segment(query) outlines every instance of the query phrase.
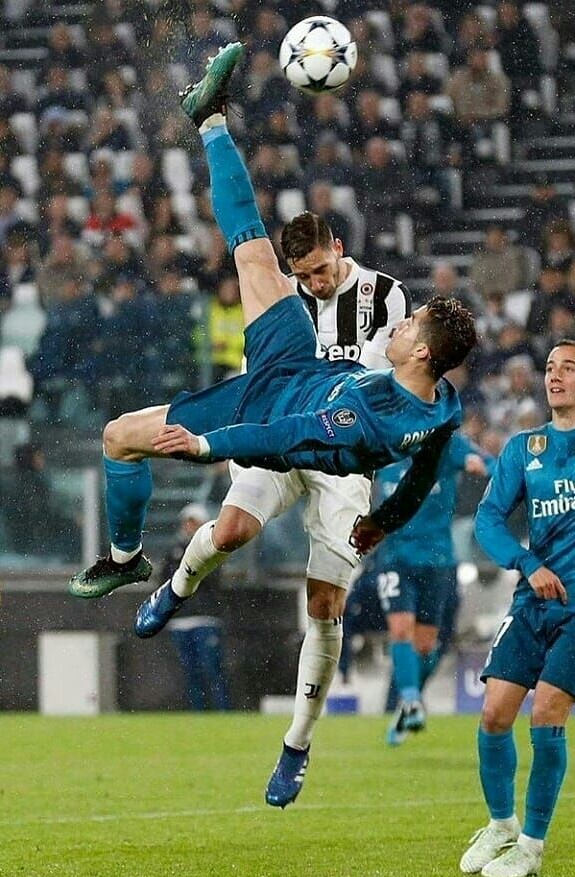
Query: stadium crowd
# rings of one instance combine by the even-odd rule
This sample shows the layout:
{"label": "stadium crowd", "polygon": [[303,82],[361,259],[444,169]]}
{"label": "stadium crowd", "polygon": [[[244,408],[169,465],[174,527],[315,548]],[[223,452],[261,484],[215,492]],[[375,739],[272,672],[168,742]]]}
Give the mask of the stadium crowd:
{"label": "stadium crowd", "polygon": [[[195,387],[234,372],[241,358],[241,313],[232,263],[211,213],[208,182],[193,131],[178,105],[178,89],[196,77],[206,58],[227,40],[239,38],[249,44],[242,75],[235,78],[229,123],[248,160],[263,217],[275,243],[283,223],[306,207],[325,217],[353,257],[403,279],[418,303],[435,293],[461,296],[477,314],[483,341],[473,360],[452,375],[466,407],[466,430],[496,452],[507,434],[542,421],[546,413],[538,375],[552,339],[575,334],[575,237],[569,202],[575,191],[536,160],[520,185],[509,185],[530,140],[540,142],[543,158],[549,137],[568,145],[561,124],[574,109],[575,71],[569,21],[560,4],[437,0],[433,5],[395,0],[211,0],[103,0],[97,3],[47,5],[36,0],[4,4],[0,58],[0,412],[42,422],[101,423],[118,412],[166,398],[182,386]],[[340,92],[309,98],[284,80],[277,62],[278,47],[288,28],[304,16],[324,12],[346,22],[358,44],[359,60],[350,84]]]}

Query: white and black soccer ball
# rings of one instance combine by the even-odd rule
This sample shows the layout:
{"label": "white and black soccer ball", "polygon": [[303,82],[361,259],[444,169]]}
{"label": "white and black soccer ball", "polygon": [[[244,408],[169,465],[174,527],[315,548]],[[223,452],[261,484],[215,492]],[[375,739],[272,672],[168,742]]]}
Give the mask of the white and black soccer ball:
{"label": "white and black soccer ball", "polygon": [[333,91],[342,87],[347,81],[357,62],[357,47],[348,29],[340,22],[327,16],[318,15],[304,19],[293,26],[282,41],[279,54],[279,60],[282,71],[290,83],[302,91],[311,94]]}

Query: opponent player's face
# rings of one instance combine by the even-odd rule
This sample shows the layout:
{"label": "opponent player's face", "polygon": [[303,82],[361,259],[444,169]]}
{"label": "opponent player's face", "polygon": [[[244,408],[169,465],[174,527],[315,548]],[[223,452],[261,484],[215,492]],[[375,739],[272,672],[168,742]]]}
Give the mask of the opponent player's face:
{"label": "opponent player's face", "polygon": [[561,345],[552,349],[547,360],[545,375],[545,386],[548,403],[552,411],[565,411],[570,409],[575,412],[575,345]]}
{"label": "opponent player's face", "polygon": [[327,300],[333,297],[338,285],[342,282],[341,259],[343,255],[343,245],[339,239],[335,239],[330,247],[316,247],[302,259],[288,260],[289,266],[297,280],[305,286],[314,297],[321,300]]}
{"label": "opponent player's face", "polygon": [[423,322],[425,317],[426,309],[424,306],[415,310],[411,316],[401,321],[393,331],[389,342],[386,351],[387,358],[391,361],[394,366],[399,365],[405,362],[409,359],[418,343]]}

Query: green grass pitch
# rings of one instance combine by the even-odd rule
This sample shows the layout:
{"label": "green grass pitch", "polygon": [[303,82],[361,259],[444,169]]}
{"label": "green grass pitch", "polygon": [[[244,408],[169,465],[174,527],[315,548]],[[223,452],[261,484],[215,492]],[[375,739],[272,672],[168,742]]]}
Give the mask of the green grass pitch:
{"label": "green grass pitch", "polygon": [[[382,744],[383,720],[371,717],[326,717],[318,726],[306,782],[297,802],[282,811],[264,805],[263,789],[276,757],[288,717],[268,717],[251,714],[172,714],[106,715],[92,719],[45,718],[30,714],[5,714],[1,717],[0,822],[0,876],[5,877],[166,877],[173,875],[220,877],[421,877],[458,875],[458,860],[472,832],[486,821],[476,773],[475,745],[476,717],[431,717],[428,730],[393,751]],[[574,874],[572,828],[575,811],[575,777],[568,775],[547,844],[543,875],[570,877]],[[520,815],[530,752],[526,719],[517,722],[517,739],[520,758],[518,807]]]}

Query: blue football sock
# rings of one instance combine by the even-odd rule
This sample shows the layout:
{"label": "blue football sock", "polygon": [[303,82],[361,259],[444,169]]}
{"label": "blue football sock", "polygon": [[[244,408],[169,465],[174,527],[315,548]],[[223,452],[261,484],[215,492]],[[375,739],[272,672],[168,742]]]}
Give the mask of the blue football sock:
{"label": "blue football sock", "polygon": [[530,837],[544,840],[550,823],[567,767],[567,753],[565,731],[565,727],[553,726],[551,727],[532,727],[530,732],[533,751],[533,758],[526,796],[526,816],[523,832]]}
{"label": "blue football sock", "polygon": [[479,770],[484,796],[492,819],[506,819],[512,816],[514,812],[514,783],[517,764],[517,754],[512,730],[498,734],[487,733],[480,726],[478,735]]}
{"label": "blue football sock", "polygon": [[201,135],[206,151],[207,161],[210,173],[212,202],[215,218],[226,240],[230,253],[238,245],[252,239],[268,237],[258,209],[252,184],[246,167],[225,125],[211,128]]}
{"label": "blue football sock", "polygon": [[125,551],[134,551],[141,543],[147,505],[153,489],[151,468],[148,460],[134,463],[112,460],[104,455],[104,465],[106,484],[106,508],[111,541],[113,545]]}
{"label": "blue football sock", "polygon": [[410,642],[399,641],[391,643],[391,653],[394,679],[401,699],[408,702],[420,699],[419,680],[419,663],[418,656],[413,646]]}
{"label": "blue football sock", "polygon": [[435,670],[439,662],[440,656],[438,648],[432,649],[432,651],[425,655],[419,654],[419,679],[420,689],[423,690],[424,686]]}

